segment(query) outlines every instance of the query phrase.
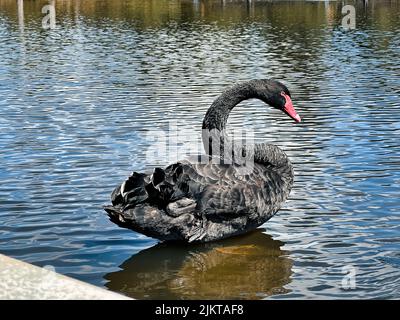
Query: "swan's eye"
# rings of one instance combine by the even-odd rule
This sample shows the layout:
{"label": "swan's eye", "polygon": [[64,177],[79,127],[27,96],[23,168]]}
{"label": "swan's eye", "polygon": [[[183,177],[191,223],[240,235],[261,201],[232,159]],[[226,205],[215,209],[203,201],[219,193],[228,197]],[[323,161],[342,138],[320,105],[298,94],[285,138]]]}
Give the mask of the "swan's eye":
{"label": "swan's eye", "polygon": [[282,110],[284,108],[287,101],[289,97],[288,96],[283,90],[281,93],[280,91],[280,94],[283,98],[284,100],[283,105],[281,105]]}

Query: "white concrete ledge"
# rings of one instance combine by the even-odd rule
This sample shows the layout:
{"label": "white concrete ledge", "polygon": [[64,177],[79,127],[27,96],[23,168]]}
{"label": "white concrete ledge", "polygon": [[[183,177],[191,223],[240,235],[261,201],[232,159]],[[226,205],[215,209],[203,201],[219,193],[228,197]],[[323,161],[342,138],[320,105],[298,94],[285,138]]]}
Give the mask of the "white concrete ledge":
{"label": "white concrete ledge", "polygon": [[73,279],[57,273],[52,270],[35,266],[0,254],[0,299],[5,300],[15,299],[24,300],[94,300],[125,300],[129,298],[119,294]]}

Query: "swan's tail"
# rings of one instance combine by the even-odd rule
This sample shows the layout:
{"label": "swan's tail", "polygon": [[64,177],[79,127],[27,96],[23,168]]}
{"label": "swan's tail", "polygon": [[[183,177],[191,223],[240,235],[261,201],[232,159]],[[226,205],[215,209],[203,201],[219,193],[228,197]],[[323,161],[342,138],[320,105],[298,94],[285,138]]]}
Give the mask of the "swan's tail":
{"label": "swan's tail", "polygon": [[128,228],[140,233],[163,240],[179,240],[194,241],[201,237],[199,222],[194,215],[196,204],[195,200],[188,198],[189,188],[186,184],[183,173],[182,165],[179,163],[168,167],[164,170],[160,168],[155,168],[152,174],[147,174],[134,172],[131,176],[113,191],[111,195],[111,199],[112,205],[104,206],[104,210],[108,213],[110,220],[121,227]]}
{"label": "swan's tail", "polygon": [[113,206],[105,206],[104,208],[107,212],[112,222],[116,223],[119,227],[127,228],[145,235],[151,237],[166,241],[171,240],[185,240],[184,233],[182,229],[186,226],[193,224],[193,215],[184,215],[174,218],[166,215],[164,211],[146,204],[141,204],[134,208],[122,211]]}
{"label": "swan's tail", "polygon": [[148,204],[155,207],[164,208],[171,202],[184,197],[187,192],[187,188],[182,188],[182,181],[181,177],[183,172],[182,165],[183,164],[177,163],[166,168],[165,170],[160,168],[155,168],[152,174],[149,174],[134,172],[119,186],[115,188],[111,195],[111,200],[113,207],[117,210],[124,211],[135,207],[141,204]]}

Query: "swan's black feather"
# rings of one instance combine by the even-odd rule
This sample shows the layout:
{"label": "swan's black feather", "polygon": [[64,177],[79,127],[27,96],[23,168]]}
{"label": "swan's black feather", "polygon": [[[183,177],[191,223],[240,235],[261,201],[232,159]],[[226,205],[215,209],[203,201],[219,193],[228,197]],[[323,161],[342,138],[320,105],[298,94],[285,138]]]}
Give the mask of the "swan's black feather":
{"label": "swan's black feather", "polygon": [[[197,163],[197,157],[168,166],[164,169],[158,167],[152,172],[143,174],[135,172],[112,193],[112,206],[105,207],[112,221],[119,225],[150,236],[165,240],[207,241],[230,235],[233,228],[237,234],[243,232],[250,226],[259,225],[269,219],[278,209],[287,196],[292,180],[291,166],[286,165],[282,167],[269,164],[255,163],[250,172],[243,172],[244,167],[239,165],[218,164],[212,161],[205,164]],[[274,147],[275,152],[283,153],[278,148]]]}

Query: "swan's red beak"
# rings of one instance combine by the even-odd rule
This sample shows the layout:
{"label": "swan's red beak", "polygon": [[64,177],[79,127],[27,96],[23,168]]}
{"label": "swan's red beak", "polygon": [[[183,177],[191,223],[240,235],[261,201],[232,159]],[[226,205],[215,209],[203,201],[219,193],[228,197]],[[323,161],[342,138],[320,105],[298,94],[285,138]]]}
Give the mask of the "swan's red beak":
{"label": "swan's red beak", "polygon": [[289,116],[297,122],[301,122],[301,117],[299,116],[294,108],[293,104],[290,97],[284,93],[282,92],[281,94],[285,99],[286,100],[285,105],[283,111]]}

